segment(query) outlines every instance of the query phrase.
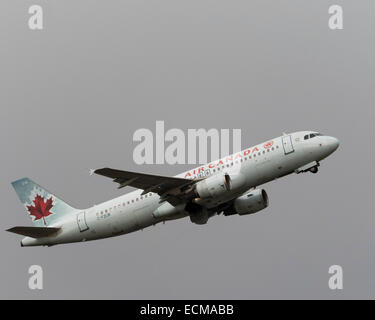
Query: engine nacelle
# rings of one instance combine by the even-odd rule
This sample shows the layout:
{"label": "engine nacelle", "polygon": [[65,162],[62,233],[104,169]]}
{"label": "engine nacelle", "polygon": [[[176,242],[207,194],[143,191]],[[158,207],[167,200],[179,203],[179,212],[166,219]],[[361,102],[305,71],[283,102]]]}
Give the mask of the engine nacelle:
{"label": "engine nacelle", "polygon": [[256,189],[239,197],[233,202],[233,206],[234,212],[228,214],[232,214],[236,213],[240,215],[252,214],[257,212],[268,207],[269,203],[268,195],[264,189]]}
{"label": "engine nacelle", "polygon": [[217,174],[209,177],[197,183],[195,189],[196,194],[197,192],[198,197],[203,199],[208,198],[220,197],[229,191],[237,189],[245,185],[246,180],[244,176],[241,173],[232,175],[226,174]]}

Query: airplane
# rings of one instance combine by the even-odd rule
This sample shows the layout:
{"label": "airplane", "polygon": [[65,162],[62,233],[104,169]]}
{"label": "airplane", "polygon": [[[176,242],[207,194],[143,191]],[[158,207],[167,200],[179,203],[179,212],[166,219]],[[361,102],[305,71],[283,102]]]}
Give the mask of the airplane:
{"label": "airplane", "polygon": [[306,172],[317,173],[320,162],[334,152],[339,147],[339,139],[313,131],[299,131],[281,136],[180,174],[172,177],[103,168],[92,170],[91,174],[101,175],[112,179],[118,184],[118,188],[129,186],[139,189],[116,198],[83,210],[74,208],[28,178],[23,178],[11,183],[32,220],[34,226],[18,226],[6,230],[26,237],[21,240],[21,246],[47,246],[101,239],[130,233],[166,221],[189,217],[192,223],[201,225],[207,223],[208,219],[221,213],[225,216],[236,215],[251,215],[268,207],[269,199],[265,190],[257,187],[268,182],[293,173],[299,174]]}

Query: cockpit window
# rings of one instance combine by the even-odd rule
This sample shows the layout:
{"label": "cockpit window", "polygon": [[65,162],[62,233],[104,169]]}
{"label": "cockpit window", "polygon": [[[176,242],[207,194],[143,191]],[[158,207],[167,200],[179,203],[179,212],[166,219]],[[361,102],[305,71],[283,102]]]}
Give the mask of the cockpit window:
{"label": "cockpit window", "polygon": [[304,140],[305,140],[318,136],[323,136],[323,134],[319,133],[310,133],[312,134],[308,134],[304,136]]}

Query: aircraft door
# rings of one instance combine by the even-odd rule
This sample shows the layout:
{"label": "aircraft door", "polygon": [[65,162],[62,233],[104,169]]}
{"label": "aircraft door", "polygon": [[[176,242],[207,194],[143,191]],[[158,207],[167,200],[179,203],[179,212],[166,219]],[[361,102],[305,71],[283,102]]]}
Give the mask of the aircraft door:
{"label": "aircraft door", "polygon": [[88,230],[89,228],[86,222],[86,215],[85,217],[86,212],[84,211],[83,211],[77,214],[77,222],[80,232],[82,232]]}
{"label": "aircraft door", "polygon": [[282,137],[282,141],[284,150],[284,154],[286,155],[291,153],[294,152],[294,148],[293,147],[291,135],[287,135]]}

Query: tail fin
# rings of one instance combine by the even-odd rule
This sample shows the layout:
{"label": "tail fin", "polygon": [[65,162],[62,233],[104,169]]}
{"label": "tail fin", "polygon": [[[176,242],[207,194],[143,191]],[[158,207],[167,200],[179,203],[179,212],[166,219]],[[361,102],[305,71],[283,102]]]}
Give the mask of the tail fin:
{"label": "tail fin", "polygon": [[25,207],[35,226],[40,227],[45,227],[59,220],[64,216],[77,210],[66,203],[28,178],[22,178],[22,179],[12,182],[12,184],[20,200]]}

